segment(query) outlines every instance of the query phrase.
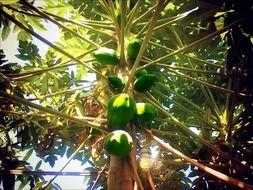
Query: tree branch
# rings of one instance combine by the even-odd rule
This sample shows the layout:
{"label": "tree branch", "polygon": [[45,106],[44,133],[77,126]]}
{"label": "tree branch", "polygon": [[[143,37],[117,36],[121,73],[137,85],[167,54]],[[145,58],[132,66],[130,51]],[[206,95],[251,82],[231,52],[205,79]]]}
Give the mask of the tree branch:
{"label": "tree branch", "polygon": [[156,21],[159,16],[161,11],[164,6],[166,0],[159,0],[159,1],[156,8],[155,12],[149,24],[148,31],[143,41],[139,52],[132,68],[130,72],[129,77],[126,83],[125,87],[123,91],[126,93],[130,85],[134,78],[136,70],[139,64],[144,53],[149,40],[152,34],[153,29],[155,26]]}
{"label": "tree branch", "polygon": [[49,175],[53,175],[70,176],[84,176],[101,175],[107,175],[107,172],[103,171],[93,171],[75,172],[66,172],[60,171],[62,172],[56,171],[40,171],[20,170],[16,169],[18,170],[0,170],[0,174],[3,175],[9,174],[18,175],[42,175],[44,176]]}
{"label": "tree branch", "polygon": [[59,26],[64,29],[64,30],[69,32],[75,35],[79,38],[94,46],[99,48],[99,45],[98,45],[90,40],[80,35],[76,32],[68,28],[62,24],[52,18],[46,14],[42,11],[37,8],[25,0],[19,0],[23,3],[22,4],[30,8],[37,13],[42,16],[46,19],[50,21],[58,26]]}
{"label": "tree branch", "polygon": [[44,43],[49,46],[58,51],[69,58],[78,63],[85,66],[88,69],[92,71],[98,75],[103,78],[108,78],[102,74],[95,69],[93,68],[89,65],[85,63],[84,63],[78,59],[73,56],[69,53],[59,47],[55,45],[32,30],[23,25],[23,24],[1,9],[0,8],[0,13],[9,20],[14,23],[21,28],[32,35],[37,38]]}
{"label": "tree branch", "polygon": [[153,135],[149,130],[145,130],[151,138],[167,151],[191,164],[197,167],[203,171],[208,173],[215,177],[222,180],[227,183],[243,189],[248,190],[252,190],[253,188],[253,186],[249,184],[243,182],[234,178],[224,174],[211,168],[200,163],[196,161],[185,155],[176,149],[175,149],[172,147],[167,143],[166,143],[159,138]]}
{"label": "tree branch", "polygon": [[[68,159],[68,160],[64,165],[59,172],[62,172],[68,165],[77,154],[83,147],[84,146],[86,142],[91,136],[90,135],[85,139],[83,141],[73,153]],[[43,186],[43,190],[46,190],[49,185],[59,176],[57,175],[55,175],[47,184],[44,188]]]}
{"label": "tree branch", "polygon": [[234,27],[238,26],[238,24],[242,22],[247,17],[242,17],[244,18],[239,19],[236,21],[219,30],[208,35],[198,40],[193,42],[186,46],[175,51],[169,54],[159,58],[145,65],[138,68],[137,71],[139,71],[143,69],[151,66],[156,64],[157,63],[164,61],[168,58],[172,56],[186,51],[197,46],[198,46],[204,42],[213,38],[214,37],[223,33]]}
{"label": "tree branch", "polygon": [[1,96],[15,102],[20,103],[24,105],[28,106],[46,113],[48,113],[64,119],[71,120],[71,121],[79,123],[85,126],[85,127],[89,127],[94,128],[107,133],[107,129],[106,129],[102,126],[100,124],[88,121],[87,121],[73,117],[63,113],[55,111],[55,110],[45,107],[42,106],[26,100],[22,98],[12,95],[5,93],[7,92],[1,91],[0,92],[0,96]]}

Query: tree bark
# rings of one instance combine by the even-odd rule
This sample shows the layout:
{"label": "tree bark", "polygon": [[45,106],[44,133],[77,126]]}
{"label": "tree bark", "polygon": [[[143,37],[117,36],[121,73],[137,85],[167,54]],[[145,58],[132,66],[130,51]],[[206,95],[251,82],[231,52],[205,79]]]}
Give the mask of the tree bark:
{"label": "tree bark", "polygon": [[110,165],[107,183],[108,189],[109,190],[134,190],[134,181],[132,173],[132,169],[128,162],[128,157],[122,158],[117,157],[113,156],[110,156]]}

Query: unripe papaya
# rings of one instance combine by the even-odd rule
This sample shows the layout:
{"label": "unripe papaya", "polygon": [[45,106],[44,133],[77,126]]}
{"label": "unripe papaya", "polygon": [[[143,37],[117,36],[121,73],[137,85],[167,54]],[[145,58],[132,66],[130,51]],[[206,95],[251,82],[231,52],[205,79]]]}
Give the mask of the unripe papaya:
{"label": "unripe papaya", "polygon": [[142,41],[139,39],[133,39],[135,40],[131,40],[128,44],[127,49],[127,58],[131,60],[135,60],[138,54],[142,44]]}
{"label": "unripe papaya", "polygon": [[157,111],[153,105],[149,103],[136,103],[136,116],[138,121],[143,124],[151,122],[157,115]]}
{"label": "unripe papaya", "polygon": [[155,75],[151,74],[144,74],[142,75],[138,78],[137,79],[134,84],[134,90],[138,91],[139,92],[144,92],[150,89],[153,85],[155,81],[156,77]]}
{"label": "unripe papaya", "polygon": [[114,129],[121,129],[133,118],[135,113],[136,105],[134,98],[130,97],[129,95],[125,93],[120,93],[122,94],[118,94],[111,97],[108,102],[108,107],[107,120],[109,127],[113,128]]}
{"label": "unripe papaya", "polygon": [[138,78],[142,76],[143,75],[148,74],[147,70],[145,69],[143,69],[138,72],[136,72],[135,76]]}
{"label": "unripe papaya", "polygon": [[119,157],[125,157],[129,154],[133,147],[133,140],[131,136],[126,132],[122,130],[116,130],[108,134],[107,135],[104,140],[104,149],[108,154],[113,155]]}
{"label": "unripe papaya", "polygon": [[100,48],[92,54],[96,60],[97,61],[102,64],[109,65],[115,65],[119,63],[120,62],[119,58],[117,54],[113,49],[105,48]]}
{"label": "unripe papaya", "polygon": [[125,85],[119,77],[115,76],[109,76],[108,78],[109,84],[112,89],[117,91],[121,91],[125,86]]}

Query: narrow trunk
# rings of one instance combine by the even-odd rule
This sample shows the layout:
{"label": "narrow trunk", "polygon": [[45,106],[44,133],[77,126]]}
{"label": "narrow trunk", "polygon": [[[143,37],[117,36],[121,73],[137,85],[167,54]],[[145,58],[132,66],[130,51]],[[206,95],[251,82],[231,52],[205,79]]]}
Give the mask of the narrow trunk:
{"label": "narrow trunk", "polygon": [[134,181],[132,173],[132,170],[128,162],[127,157],[125,158],[120,158],[113,156],[111,156],[110,161],[110,165],[108,178],[107,182],[108,190],[134,190]]}

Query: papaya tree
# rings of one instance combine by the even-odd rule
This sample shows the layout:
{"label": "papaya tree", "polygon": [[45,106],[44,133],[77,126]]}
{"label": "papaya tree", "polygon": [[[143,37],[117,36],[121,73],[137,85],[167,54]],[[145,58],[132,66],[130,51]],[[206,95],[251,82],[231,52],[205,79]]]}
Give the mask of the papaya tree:
{"label": "papaya tree", "polygon": [[[253,72],[252,25],[249,24],[252,17],[252,2],[223,1],[215,2],[204,0],[195,1],[171,0],[45,0],[41,1],[17,0],[0,0],[0,20],[2,44],[9,38],[17,38],[18,45],[16,52],[12,53],[3,47],[0,53],[0,125],[0,167],[0,183],[5,190],[14,189],[15,180],[20,181],[19,190],[28,186],[32,189],[65,189],[54,182],[57,175],[67,175],[62,171],[74,159],[90,166],[83,173],[71,171],[71,175],[86,175],[87,189],[131,190],[138,189],[253,189],[252,134],[253,102],[252,96]],[[42,163],[49,163],[53,168],[58,158],[68,156],[68,161],[49,181],[44,178],[49,172],[41,170]],[[35,168],[31,167],[28,158],[35,153],[41,160]],[[15,55],[20,63],[12,63],[6,59],[6,53]],[[48,34],[56,35],[58,39],[52,40]],[[57,31],[49,30],[52,25],[57,26]],[[28,152],[22,158],[18,155],[24,151]],[[47,47],[45,53],[38,43]],[[6,43],[5,48],[12,45]]]}

